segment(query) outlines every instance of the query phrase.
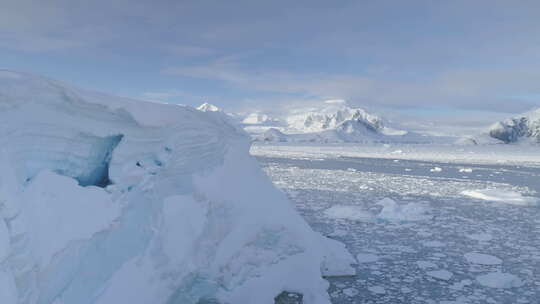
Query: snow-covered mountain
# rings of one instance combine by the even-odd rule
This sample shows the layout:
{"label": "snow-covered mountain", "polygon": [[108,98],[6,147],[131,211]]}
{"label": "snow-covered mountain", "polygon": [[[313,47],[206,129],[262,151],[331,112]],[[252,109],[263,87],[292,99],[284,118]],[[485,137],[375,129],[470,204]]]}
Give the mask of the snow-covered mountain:
{"label": "snow-covered mountain", "polygon": [[388,127],[380,117],[369,113],[363,109],[351,107],[345,102],[340,100],[332,100],[325,103],[323,107],[304,109],[296,109],[291,111],[285,118],[286,123],[284,127],[265,130],[262,134],[257,134],[254,138],[259,141],[283,141],[306,142],[409,142],[420,143],[429,142],[430,138],[414,133],[395,129]]}
{"label": "snow-covered mountain", "polygon": [[468,141],[473,144],[506,144],[521,143],[536,144],[540,143],[540,108],[515,117],[494,123],[487,130],[480,134],[469,139]]}
{"label": "snow-covered mountain", "polygon": [[136,101],[75,88],[63,83],[27,74],[0,70],[0,303],[5,304],[76,304],[214,303],[273,303],[275,297],[284,290],[302,293],[305,303],[329,304],[328,284],[321,276],[354,274],[350,265],[354,260],[341,243],[325,238],[314,232],[294,209],[283,193],[275,189],[249,153],[249,138],[215,114],[183,106]]}
{"label": "snow-covered mountain", "polygon": [[338,129],[344,125],[353,122],[360,124],[366,129],[375,132],[382,131],[384,128],[382,120],[378,117],[370,114],[360,108],[351,108],[344,103],[342,104],[331,103],[320,109],[308,109],[294,110],[287,118],[288,128],[292,131],[296,131],[301,133],[318,132],[329,130]]}
{"label": "snow-covered mountain", "polygon": [[489,128],[488,133],[490,137],[505,143],[510,143],[523,142],[525,141],[533,143],[540,143],[540,109],[536,109],[520,116],[508,119],[494,124]]}
{"label": "snow-covered mountain", "polygon": [[205,112],[221,112],[221,109],[216,106],[212,104],[208,103],[204,102],[206,103],[204,103],[197,107],[197,110]]}

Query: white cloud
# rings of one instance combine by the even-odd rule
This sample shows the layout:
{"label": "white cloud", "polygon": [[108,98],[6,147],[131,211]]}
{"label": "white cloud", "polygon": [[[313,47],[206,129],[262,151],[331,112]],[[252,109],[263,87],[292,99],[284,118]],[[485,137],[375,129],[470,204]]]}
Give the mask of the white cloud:
{"label": "white cloud", "polygon": [[[329,1],[271,1],[267,2],[240,0],[233,3],[225,1],[116,0],[75,1],[65,0],[4,0],[0,9],[0,49],[40,52],[68,49],[65,63],[70,70],[79,51],[91,54],[98,47],[105,63],[122,56],[123,64],[149,73],[138,80],[148,77],[150,84],[165,79],[164,74],[219,81],[220,85],[199,89],[201,83],[195,83],[188,95],[209,94],[236,102],[244,96],[249,100],[270,104],[287,100],[302,103],[314,100],[345,99],[353,103],[398,108],[437,106],[520,112],[540,102],[533,98],[517,98],[540,94],[537,83],[540,75],[540,24],[537,14],[540,2],[525,0],[518,5],[505,1],[475,2],[460,0],[437,3],[414,1],[403,3],[388,1],[333,2]],[[171,92],[148,89],[147,98],[162,100],[184,98]],[[160,76],[151,73],[164,65],[169,65]],[[225,56],[212,62],[204,61],[217,56]],[[235,90],[234,97],[225,95]],[[128,68],[124,68],[124,73],[133,72]],[[122,69],[111,64],[111,69]]]}
{"label": "white cloud", "polygon": [[193,102],[195,98],[196,100],[201,98],[196,98],[192,95],[182,91],[174,90],[168,90],[166,91],[153,91],[145,92],[141,94],[140,98],[144,100],[163,102],[171,102],[179,98],[184,99],[189,102]]}
{"label": "white cloud", "polygon": [[210,56],[215,54],[215,50],[208,48],[196,46],[188,45],[168,45],[163,48],[169,53],[177,56],[186,57],[199,57]]}
{"label": "white cloud", "polygon": [[208,64],[173,67],[162,70],[163,74],[220,81],[230,86],[246,90],[295,95],[313,99],[344,99],[359,103],[393,107],[435,106],[440,105],[461,108],[498,110],[512,112],[524,111],[534,105],[534,101],[507,97],[521,94],[534,94],[530,90],[537,87],[536,80],[540,78],[540,69],[533,65],[519,69],[515,67],[504,69],[458,69],[444,70],[428,78],[409,80],[405,79],[391,80],[385,78],[334,73],[307,73],[283,71],[259,71],[243,68],[235,60],[214,61]]}

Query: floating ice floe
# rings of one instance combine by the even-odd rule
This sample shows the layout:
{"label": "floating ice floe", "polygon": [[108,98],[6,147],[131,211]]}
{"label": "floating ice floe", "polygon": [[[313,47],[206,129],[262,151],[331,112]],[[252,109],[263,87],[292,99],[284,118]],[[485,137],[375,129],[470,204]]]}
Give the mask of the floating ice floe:
{"label": "floating ice floe", "polygon": [[442,172],[442,168],[438,167],[435,167],[431,169],[430,168],[430,172]]}
{"label": "floating ice floe", "polygon": [[369,291],[375,294],[386,294],[386,291],[384,287],[380,286],[371,286],[367,288]]}
{"label": "floating ice floe", "polygon": [[436,268],[438,267],[435,263],[428,261],[417,261],[416,263],[419,268],[424,269]]}
{"label": "floating ice floe", "polygon": [[537,205],[540,199],[535,197],[524,196],[520,193],[512,191],[505,190],[491,189],[485,189],[483,190],[470,190],[462,191],[461,194],[469,197],[481,200],[489,201],[498,202],[516,205],[529,206],[533,206]]}
{"label": "floating ice floe", "polygon": [[466,253],[464,256],[466,260],[470,263],[478,264],[483,265],[497,265],[502,264],[502,260],[497,257],[491,255],[472,252],[470,253]]}
{"label": "floating ice floe", "polygon": [[383,206],[382,210],[380,212],[377,216],[378,219],[393,221],[415,221],[424,220],[432,218],[432,216],[428,214],[429,208],[425,205],[421,203],[410,203],[401,205],[389,198],[385,198],[380,201],[376,204]]}
{"label": "floating ice floe", "polygon": [[468,279],[466,279],[455,283],[448,287],[451,289],[456,290],[461,290],[466,286],[468,286],[472,284],[472,281]]}
{"label": "floating ice floe", "polygon": [[471,168],[461,168],[460,167],[459,172],[464,173],[472,173],[473,171],[473,169]]}
{"label": "floating ice floe", "polygon": [[495,288],[502,288],[500,289],[509,288],[520,287],[524,285],[524,282],[520,278],[515,275],[507,273],[499,272],[495,272],[487,274],[478,276],[476,279],[479,284],[486,287]]}
{"label": "floating ice floe", "polygon": [[416,203],[400,204],[389,198],[385,198],[376,203],[382,207],[381,211],[377,214],[368,211],[359,206],[349,205],[339,205],[333,206],[325,210],[324,213],[329,218],[354,220],[359,221],[370,221],[381,220],[402,222],[409,221],[418,221],[433,218],[429,213],[429,207],[421,203]]}
{"label": "floating ice floe", "polygon": [[350,297],[354,297],[359,294],[359,291],[357,289],[353,288],[346,288],[342,290],[344,291],[343,292],[346,296]]}
{"label": "floating ice floe", "polygon": [[363,209],[359,206],[349,205],[335,205],[325,210],[324,213],[327,217],[331,218],[340,219],[344,219],[360,221],[372,221],[374,218],[373,214]]}
{"label": "floating ice floe", "polygon": [[453,273],[447,270],[436,270],[432,271],[426,272],[427,275],[434,278],[441,280],[447,281],[451,279],[453,277]]}
{"label": "floating ice floe", "polygon": [[371,253],[360,253],[356,256],[358,264],[359,263],[370,263],[375,262],[379,260],[379,256],[376,255]]}
{"label": "floating ice floe", "polygon": [[485,242],[489,241],[493,239],[493,237],[491,234],[483,233],[477,233],[473,234],[469,234],[465,236],[473,240],[475,240],[481,242]]}
{"label": "floating ice floe", "polygon": [[442,247],[446,246],[446,244],[440,241],[434,240],[430,241],[426,241],[422,243],[423,246],[428,247],[434,247],[432,248]]}

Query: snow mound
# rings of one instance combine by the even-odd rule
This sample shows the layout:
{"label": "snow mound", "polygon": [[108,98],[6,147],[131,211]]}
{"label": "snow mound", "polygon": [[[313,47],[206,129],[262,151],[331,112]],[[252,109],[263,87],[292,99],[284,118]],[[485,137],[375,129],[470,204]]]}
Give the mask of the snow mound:
{"label": "snow mound", "polygon": [[520,193],[511,191],[506,191],[494,189],[486,189],[484,190],[467,190],[462,192],[463,195],[477,199],[482,200],[488,201],[499,202],[516,205],[529,206],[534,206],[538,204],[539,200],[538,198],[524,196]]}
{"label": "snow mound", "polygon": [[524,282],[518,277],[512,274],[499,272],[494,272],[487,274],[478,276],[476,279],[479,284],[486,287],[495,288],[509,288],[520,287],[524,285]]}
{"label": "snow mound", "polygon": [[249,153],[249,137],[214,112],[205,112],[184,106],[136,101],[75,88],[60,82],[18,72],[0,71],[0,212],[0,299],[2,304],[115,303],[197,303],[217,301],[221,303],[273,303],[275,297],[284,290],[303,294],[304,303],[329,304],[328,283],[321,276],[350,274],[354,259],[342,244],[315,233],[294,209],[283,193],[275,189]]}

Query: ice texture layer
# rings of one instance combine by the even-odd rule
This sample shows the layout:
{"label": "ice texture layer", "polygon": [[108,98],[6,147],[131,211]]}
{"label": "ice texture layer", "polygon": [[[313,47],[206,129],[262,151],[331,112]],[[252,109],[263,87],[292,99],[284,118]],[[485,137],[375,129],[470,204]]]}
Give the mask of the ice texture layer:
{"label": "ice texture layer", "polygon": [[321,276],[352,274],[354,259],[341,244],[313,232],[282,193],[276,190],[248,153],[249,140],[245,134],[215,115],[176,105],[141,102],[74,88],[62,83],[22,73],[0,70],[0,299],[2,304],[169,303],[273,303],[275,297],[283,291],[302,293],[304,303],[328,304],[327,283]]}

